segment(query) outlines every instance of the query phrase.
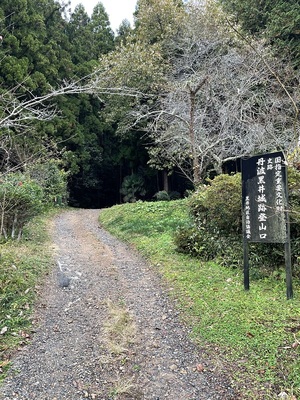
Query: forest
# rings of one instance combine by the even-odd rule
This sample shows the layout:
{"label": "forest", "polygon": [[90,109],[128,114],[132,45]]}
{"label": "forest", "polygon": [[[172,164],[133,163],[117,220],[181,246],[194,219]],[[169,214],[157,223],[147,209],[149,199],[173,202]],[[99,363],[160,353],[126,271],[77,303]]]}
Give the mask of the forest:
{"label": "forest", "polygon": [[35,212],[46,202],[66,202],[71,206],[93,208],[106,207],[114,204],[139,200],[153,200],[163,193],[172,198],[178,198],[210,177],[239,170],[239,158],[267,151],[284,150],[294,166],[298,166],[299,120],[300,5],[298,1],[219,0],[197,1],[167,0],[138,0],[132,28],[127,20],[123,21],[116,33],[112,32],[108,15],[102,3],[98,3],[90,17],[81,4],[71,13],[69,2],[50,0],[3,0],[0,5],[0,50],[1,64],[0,87],[0,110],[1,232],[14,231],[14,214],[5,217],[16,204],[23,209],[23,219]]}
{"label": "forest", "polygon": [[[300,136],[299,115],[300,93],[300,0],[137,0],[133,26],[125,19],[114,33],[103,3],[99,2],[90,16],[81,4],[72,11],[68,0],[0,0],[0,7],[0,298],[0,382],[8,370],[12,355],[31,340],[36,327],[32,312],[44,287],[44,280],[53,273],[57,248],[50,236],[54,231],[53,215],[67,215],[66,205],[86,225],[90,224],[89,216],[99,214],[93,233],[103,228],[137,250],[170,287],[166,292],[176,303],[183,321],[190,325],[200,353],[203,349],[204,362],[213,359],[215,363],[203,368],[202,361],[195,369],[196,374],[226,371],[242,398],[296,400],[300,395],[299,335],[300,229]],[[276,165],[288,174],[288,193],[279,207],[269,207],[270,213],[286,217],[284,247],[289,246],[295,297],[285,296],[288,258],[283,250],[283,243],[249,242],[250,287],[242,286],[247,216],[242,200],[241,159],[253,156],[279,152],[284,155]],[[97,247],[90,244],[91,236],[77,227],[76,234],[65,225],[64,234],[70,244],[70,267],[81,264],[94,272],[104,282],[102,261],[95,265],[90,252],[102,251],[108,245],[102,240]],[[114,272],[118,261],[129,277],[131,258],[123,257],[123,253],[113,261],[107,290],[116,289],[122,305],[133,300],[123,295],[124,280]],[[78,257],[79,252],[85,253],[76,238],[89,242],[87,259]],[[127,358],[121,355],[117,371],[129,371]],[[102,317],[100,302],[95,309],[88,298],[84,304]],[[255,223],[266,221],[268,215],[265,208]],[[54,340],[59,342],[56,330],[48,329]],[[140,364],[134,363],[133,375],[139,374]],[[165,323],[163,318],[155,330],[160,331]],[[90,300],[99,298],[90,294],[90,282],[87,278]],[[157,297],[156,290],[149,290],[149,297]],[[70,330],[67,318],[59,319]],[[57,307],[52,307],[57,324]]]}

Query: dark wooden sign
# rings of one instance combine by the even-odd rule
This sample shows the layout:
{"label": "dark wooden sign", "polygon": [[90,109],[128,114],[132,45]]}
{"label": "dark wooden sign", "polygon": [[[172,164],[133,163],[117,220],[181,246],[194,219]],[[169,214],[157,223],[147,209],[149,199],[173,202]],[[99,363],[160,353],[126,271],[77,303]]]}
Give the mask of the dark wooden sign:
{"label": "dark wooden sign", "polygon": [[285,243],[287,239],[286,223],[287,197],[286,167],[284,156],[282,152],[261,155],[242,160],[242,179],[243,229],[245,239],[250,242]]}
{"label": "dark wooden sign", "polygon": [[284,154],[280,152],[271,153],[254,156],[250,158],[242,159],[241,165],[242,175],[242,201],[243,223],[244,251],[244,286],[247,291],[249,288],[249,277],[248,242],[271,243],[284,243],[285,247],[287,298],[289,299],[293,298],[291,263],[290,232],[289,225],[288,202],[287,175],[287,169]]}

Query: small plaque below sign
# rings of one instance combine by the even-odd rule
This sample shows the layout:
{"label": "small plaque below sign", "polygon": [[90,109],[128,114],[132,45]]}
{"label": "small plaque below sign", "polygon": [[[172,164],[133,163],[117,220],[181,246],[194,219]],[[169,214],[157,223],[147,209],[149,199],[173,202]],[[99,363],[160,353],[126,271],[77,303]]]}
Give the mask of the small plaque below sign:
{"label": "small plaque below sign", "polygon": [[287,184],[285,159],[282,152],[276,152],[252,157],[247,159],[242,159],[242,192],[243,214],[243,227],[244,239],[249,242],[282,243],[287,243],[286,215],[288,206],[287,201]]}

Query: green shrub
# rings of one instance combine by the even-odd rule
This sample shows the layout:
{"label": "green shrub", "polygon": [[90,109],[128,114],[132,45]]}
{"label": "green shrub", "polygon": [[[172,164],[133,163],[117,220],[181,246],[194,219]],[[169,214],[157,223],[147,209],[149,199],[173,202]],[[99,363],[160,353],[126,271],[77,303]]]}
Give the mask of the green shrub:
{"label": "green shrub", "polygon": [[170,197],[167,191],[164,190],[162,191],[157,192],[154,196],[155,197],[157,201],[169,201],[170,199]]}
{"label": "green shrub", "polygon": [[176,191],[172,191],[168,192],[164,190],[158,192],[153,196],[155,197],[157,201],[166,201],[175,200],[179,200],[181,197],[180,193]]}
{"label": "green shrub", "polygon": [[170,200],[178,200],[182,198],[180,197],[182,197],[180,193],[176,191],[171,191],[167,194],[169,194]]}
{"label": "green shrub", "polygon": [[40,213],[44,207],[43,202],[44,193],[42,188],[35,181],[20,173],[11,173],[1,177],[0,182],[0,235],[7,239],[9,237],[13,238],[22,236],[21,235],[24,224],[30,220],[34,216]]}
{"label": "green shrub", "polygon": [[44,198],[45,203],[50,204],[56,204],[61,205],[66,203],[68,198],[67,183],[67,173],[59,168],[55,160],[51,160],[47,163],[35,164],[28,169],[29,176],[34,180],[43,188]]}
{"label": "green shrub", "polygon": [[210,185],[206,185],[200,186],[198,190],[190,197],[189,202],[190,210],[198,225],[207,227],[212,225],[212,229],[221,232],[229,232],[240,233],[242,228],[241,201],[241,174],[231,175],[224,175],[226,174],[217,176],[214,180],[210,180]]}
{"label": "green shrub", "polygon": [[243,243],[238,235],[220,235],[220,232],[212,228],[208,229],[203,226],[197,226],[196,224],[190,226],[182,227],[177,230],[174,239],[177,251],[197,257],[204,261],[217,260],[220,265],[234,268],[242,266]]}
{"label": "green shrub", "polygon": [[142,198],[146,193],[144,186],[144,179],[138,174],[134,174],[127,176],[124,178],[120,192],[124,196],[123,198],[124,202],[129,202],[133,203]]}
{"label": "green shrub", "polygon": [[293,274],[300,278],[300,171],[295,168],[289,168],[288,171],[289,202],[290,206],[290,221],[291,243],[292,256],[293,270]]}
{"label": "green shrub", "polygon": [[[242,266],[243,260],[242,221],[241,198],[241,174],[231,175],[221,175],[210,181],[210,185],[202,186],[187,200],[193,220],[193,224],[178,230],[175,235],[175,241],[178,251],[190,254],[204,260],[217,260],[220,265],[232,267]],[[283,244],[249,243],[249,260],[253,277],[261,278],[284,268],[285,262]],[[290,168],[289,173],[290,217],[293,275],[300,277],[300,172]]]}

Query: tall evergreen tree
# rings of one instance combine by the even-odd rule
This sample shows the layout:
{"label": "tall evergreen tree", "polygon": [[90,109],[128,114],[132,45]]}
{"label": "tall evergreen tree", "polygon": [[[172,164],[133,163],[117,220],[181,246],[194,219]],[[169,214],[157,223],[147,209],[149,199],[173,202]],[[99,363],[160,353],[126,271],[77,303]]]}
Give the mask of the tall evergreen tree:
{"label": "tall evergreen tree", "polygon": [[127,19],[124,19],[117,30],[117,36],[115,40],[115,45],[119,45],[122,43],[126,43],[127,38],[132,34],[132,29],[130,23]]}
{"label": "tall evergreen tree", "polygon": [[295,65],[300,66],[300,5],[298,0],[218,0],[223,5],[225,10],[232,15],[241,26],[244,31],[249,33],[267,38],[277,51],[277,54],[283,55],[284,54],[292,58]]}
{"label": "tall evergreen tree", "polygon": [[[73,63],[78,67],[77,69],[78,73],[88,73],[92,72],[95,63],[102,54],[106,54],[114,48],[114,34],[110,27],[108,15],[103,7],[102,3],[98,3],[94,9],[91,18],[90,18],[81,4],[76,7],[70,18],[68,25],[68,31],[69,39],[72,45],[71,55]],[[85,65],[88,69],[83,69]]]}
{"label": "tall evergreen tree", "polygon": [[[94,10],[92,18],[88,17],[83,7],[79,6],[69,19],[64,17],[63,8],[57,0],[17,0],[12,3],[5,0],[0,5],[0,33],[3,38],[0,49],[1,63],[0,90],[6,91],[15,86],[15,96],[24,95],[23,100],[32,96],[42,95],[65,80],[69,81],[80,78],[92,72],[100,55],[111,50],[114,44],[114,36],[109,24],[108,16],[101,2]],[[7,142],[15,141],[15,154],[30,155],[30,147],[32,152],[40,151],[37,145],[44,141],[48,144],[53,140],[57,143],[58,149],[64,149],[65,164],[73,176],[70,182],[73,195],[79,195],[90,190],[95,192],[102,185],[103,177],[99,172],[101,168],[103,148],[102,137],[105,128],[100,113],[103,106],[101,100],[89,95],[70,95],[57,97],[56,106],[60,114],[58,118],[46,123],[39,122],[31,126],[30,134],[23,130],[22,138],[12,129],[0,137]]]}
{"label": "tall evergreen tree", "polygon": [[90,19],[82,4],[79,4],[71,15],[68,23],[67,30],[69,38],[71,45],[71,55],[73,63],[76,65],[87,62],[91,60],[90,45],[90,32],[89,27]]}
{"label": "tall evergreen tree", "polygon": [[[11,94],[12,102],[26,101],[34,97],[43,95],[49,91],[52,86],[56,86],[61,79],[66,78],[72,65],[68,45],[68,39],[64,32],[66,24],[61,15],[61,7],[59,3],[53,0],[42,0],[38,2],[31,0],[17,0],[12,3],[5,0],[0,5],[0,27],[2,39],[0,49],[1,70],[0,77],[0,91]],[[30,125],[30,133],[26,132],[26,121],[23,120],[23,126],[17,130],[11,128],[1,133],[1,145],[5,147],[9,144],[9,151],[12,155],[11,160],[16,165],[24,162],[22,154],[26,154],[32,159],[32,154],[45,150],[43,143],[47,143],[47,149],[51,140],[47,140],[47,132],[46,125],[39,123]],[[22,127],[23,138],[19,135]],[[8,111],[2,107],[4,114]]]}
{"label": "tall evergreen tree", "polygon": [[100,55],[105,54],[113,50],[114,46],[114,34],[110,26],[110,23],[108,15],[102,3],[100,2],[94,7],[90,22],[91,36],[90,35],[91,43],[91,48],[92,52],[91,54],[93,59],[98,59]]}
{"label": "tall evergreen tree", "polygon": [[[59,126],[57,133],[66,147],[67,151],[65,155],[69,167],[73,173],[70,182],[71,199],[73,203],[85,206],[100,205],[105,202],[105,195],[103,190],[105,178],[103,174],[103,136],[106,129],[110,133],[110,128],[104,125],[101,114],[103,107],[102,101],[92,96],[86,95],[77,95],[61,100],[61,106],[65,114],[69,115],[67,120],[59,120]],[[80,78],[93,72],[101,54],[106,54],[114,48],[114,34],[110,27],[108,16],[102,4],[98,3],[95,8],[90,19],[82,5],[77,6],[70,17],[67,30],[71,47],[71,55],[73,63],[73,73]],[[82,199],[80,204],[79,197]]]}
{"label": "tall evergreen tree", "polygon": [[[139,0],[137,4],[137,10],[135,14],[136,27],[124,40],[120,39],[115,51],[100,59],[100,68],[103,72],[102,84],[109,85],[113,84],[122,87],[134,88],[145,94],[142,100],[142,107],[154,102],[156,97],[163,89],[168,68],[168,53],[167,48],[169,39],[177,35],[181,28],[184,15],[184,9],[182,0]],[[132,172],[141,171],[141,165],[143,170],[149,172],[149,158],[148,149],[151,145],[150,140],[144,130],[146,121],[144,120],[132,127],[131,111],[137,106],[138,102],[136,98],[123,98],[110,97],[107,102],[106,111],[107,118],[116,121],[118,128],[118,136],[121,140],[120,151],[125,142],[135,144],[138,151],[131,151],[137,158],[130,163],[135,166]],[[156,168],[166,170],[166,165],[155,163],[154,172]],[[160,186],[156,191],[163,188]],[[167,178],[163,181],[167,183]],[[167,184],[163,187],[167,189]]]}

